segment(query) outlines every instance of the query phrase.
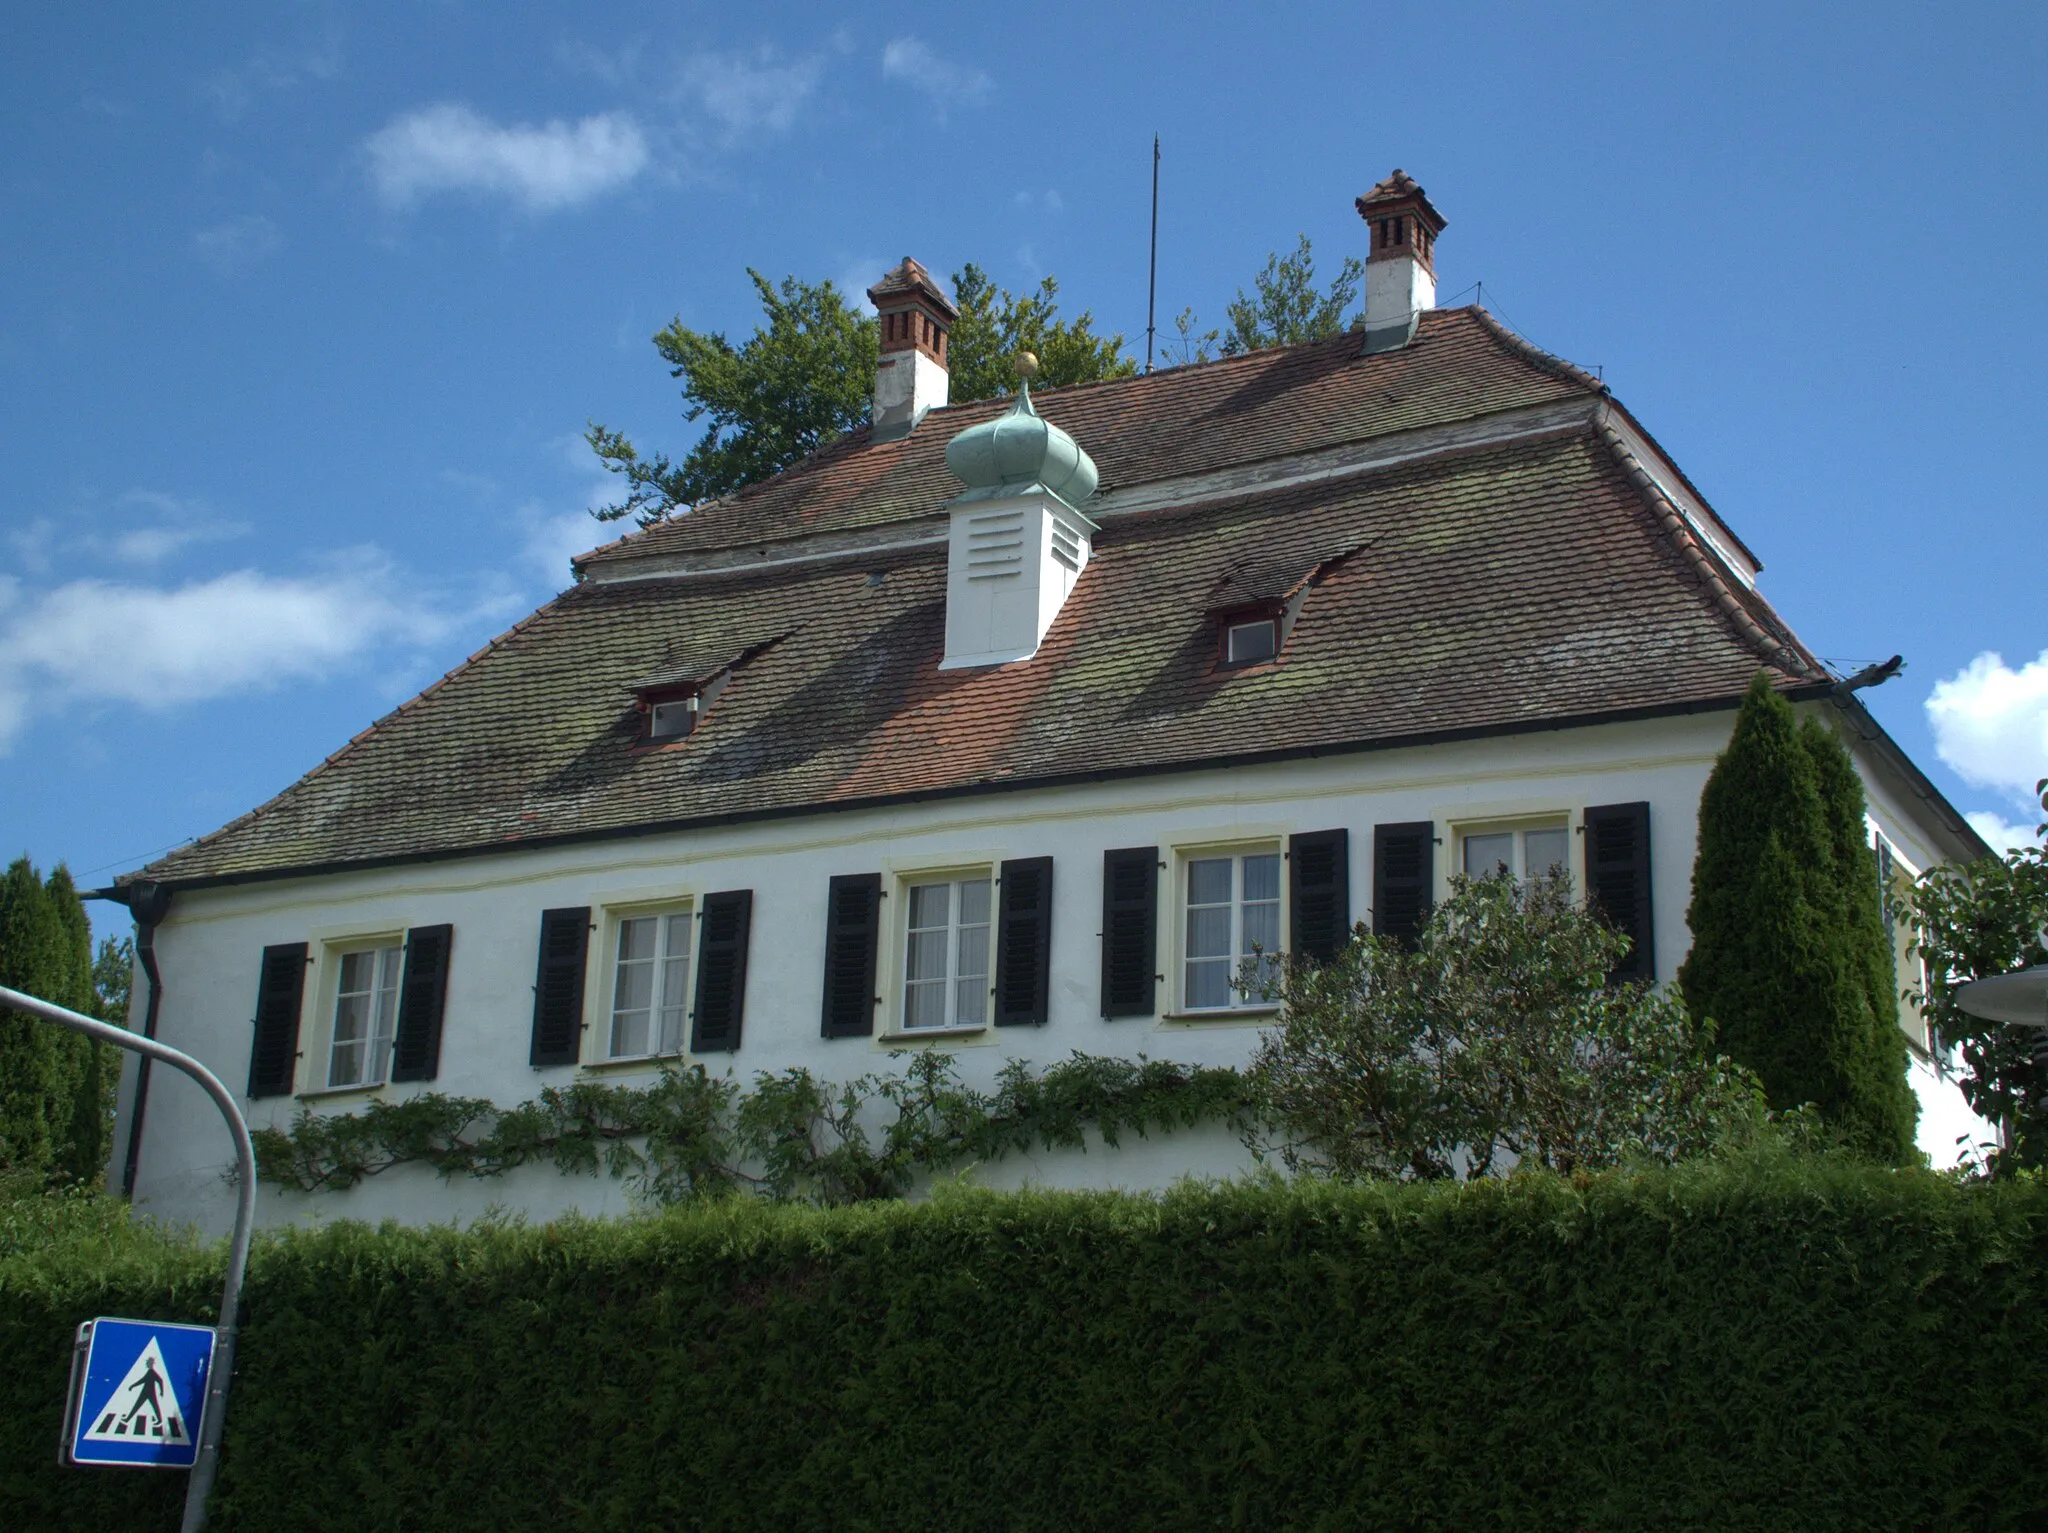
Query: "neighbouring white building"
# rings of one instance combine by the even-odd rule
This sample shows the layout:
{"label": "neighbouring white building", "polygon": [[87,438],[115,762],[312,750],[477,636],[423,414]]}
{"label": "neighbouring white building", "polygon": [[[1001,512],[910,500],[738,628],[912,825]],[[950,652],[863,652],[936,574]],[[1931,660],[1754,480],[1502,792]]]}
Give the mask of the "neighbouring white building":
{"label": "neighbouring white building", "polygon": [[[797,1065],[842,1081],[938,1046],[984,1087],[1004,1062],[1090,1054],[1241,1064],[1270,1013],[1231,986],[1238,958],[1259,948],[1327,952],[1358,919],[1385,933],[1413,929],[1457,869],[1564,865],[1635,941],[1628,973],[1668,981],[1683,957],[1699,792],[1757,669],[1845,738],[1862,773],[1881,858],[1901,876],[1986,850],[1959,815],[1766,602],[1744,543],[1600,380],[1527,344],[1479,308],[1434,308],[1436,211],[1399,171],[1357,202],[1370,231],[1365,327],[1325,341],[1003,401],[947,404],[947,297],[908,259],[872,290],[883,337],[873,422],[758,486],[583,555],[572,587],[257,809],[120,882],[150,948],[149,1025],[245,1090],[259,1124],[437,1091],[513,1104],[574,1080],[643,1081],[674,1057],[744,1078]],[[129,1071],[115,1165],[143,1208],[219,1228],[228,1217],[227,1143],[214,1109],[183,1077]],[[626,1207],[622,1184],[531,1165],[501,1180],[446,1179],[407,1165],[340,1194],[262,1193],[263,1217],[462,1218],[499,1204],[539,1215]],[[1147,1186],[1242,1169],[1248,1153],[1221,1128],[981,1167],[984,1182]],[[1938,1112],[1955,1106],[1909,1016],[1917,1085]]]}

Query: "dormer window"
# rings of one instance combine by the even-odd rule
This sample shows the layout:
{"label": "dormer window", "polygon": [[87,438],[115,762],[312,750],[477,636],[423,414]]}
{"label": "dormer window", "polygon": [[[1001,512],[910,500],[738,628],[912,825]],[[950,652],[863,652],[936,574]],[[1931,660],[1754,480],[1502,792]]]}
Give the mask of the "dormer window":
{"label": "dormer window", "polygon": [[677,641],[660,669],[640,680],[634,690],[634,710],[639,722],[635,745],[666,745],[688,738],[699,728],[736,672],[787,635],[780,633],[761,638],[701,638]]}
{"label": "dormer window", "polygon": [[1217,645],[1214,667],[1219,670],[1246,668],[1277,662],[1313,588],[1359,549],[1354,545],[1317,558],[1256,556],[1231,566],[1208,591],[1205,617]]}
{"label": "dormer window", "polygon": [[698,721],[701,699],[694,693],[687,696],[649,703],[647,715],[647,739],[656,742],[683,738],[692,733]]}
{"label": "dormer window", "polygon": [[1223,664],[1227,667],[1247,666],[1274,659],[1279,647],[1278,620],[1272,616],[1231,622],[1225,626]]}

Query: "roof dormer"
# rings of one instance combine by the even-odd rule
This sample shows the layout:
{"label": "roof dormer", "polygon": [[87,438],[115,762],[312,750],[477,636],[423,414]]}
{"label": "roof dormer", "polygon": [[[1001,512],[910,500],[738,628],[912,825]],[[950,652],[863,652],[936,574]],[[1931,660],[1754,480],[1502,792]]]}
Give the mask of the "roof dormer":
{"label": "roof dormer", "polygon": [[1080,510],[1099,483],[1096,465],[1072,437],[1040,416],[1031,399],[1028,380],[1037,370],[1037,359],[1026,351],[1016,363],[1022,383],[1011,410],[956,435],[946,449],[947,470],[969,487],[951,503],[944,670],[1027,659],[1034,654],[1089,560],[1096,524]]}

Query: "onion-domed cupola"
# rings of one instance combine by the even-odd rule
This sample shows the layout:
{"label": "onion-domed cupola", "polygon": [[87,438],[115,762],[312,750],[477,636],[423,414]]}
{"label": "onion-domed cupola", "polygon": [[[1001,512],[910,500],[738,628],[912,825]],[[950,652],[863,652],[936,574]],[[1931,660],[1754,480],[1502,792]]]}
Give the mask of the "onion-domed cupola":
{"label": "onion-domed cupola", "polygon": [[1070,435],[1040,415],[1031,400],[1027,375],[1010,410],[960,433],[949,442],[945,454],[948,471],[969,487],[955,504],[1022,494],[1035,489],[1049,492],[1073,509],[1093,495],[1100,476],[1091,458]]}
{"label": "onion-domed cupola", "polygon": [[955,435],[946,448],[947,469],[968,488],[950,504],[949,568],[944,669],[989,665],[1025,659],[1034,654],[1090,557],[1096,524],[1080,509],[1096,490],[1099,476],[1094,462],[1072,437],[1039,414],[1029,394],[1029,380],[1037,371],[1037,359],[1029,352],[1020,355],[1016,367],[1023,382],[1010,410]]}

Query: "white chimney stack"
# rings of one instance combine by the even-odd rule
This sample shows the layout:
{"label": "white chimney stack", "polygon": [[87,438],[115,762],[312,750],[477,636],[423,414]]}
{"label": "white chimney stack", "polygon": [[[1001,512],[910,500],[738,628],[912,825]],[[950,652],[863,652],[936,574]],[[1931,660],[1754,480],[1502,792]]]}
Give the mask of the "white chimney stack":
{"label": "white chimney stack", "polygon": [[867,292],[877,311],[880,335],[872,414],[874,440],[885,441],[907,437],[926,412],[949,403],[948,338],[957,310],[924,267],[914,259],[907,257]]}
{"label": "white chimney stack", "polygon": [[1390,350],[1406,344],[1414,336],[1419,313],[1436,305],[1436,277],[1433,261],[1434,240],[1447,223],[1432,206],[1420,186],[1404,172],[1398,169],[1355,203],[1370,232],[1369,251],[1365,269],[1366,306],[1364,330],[1366,352]]}

